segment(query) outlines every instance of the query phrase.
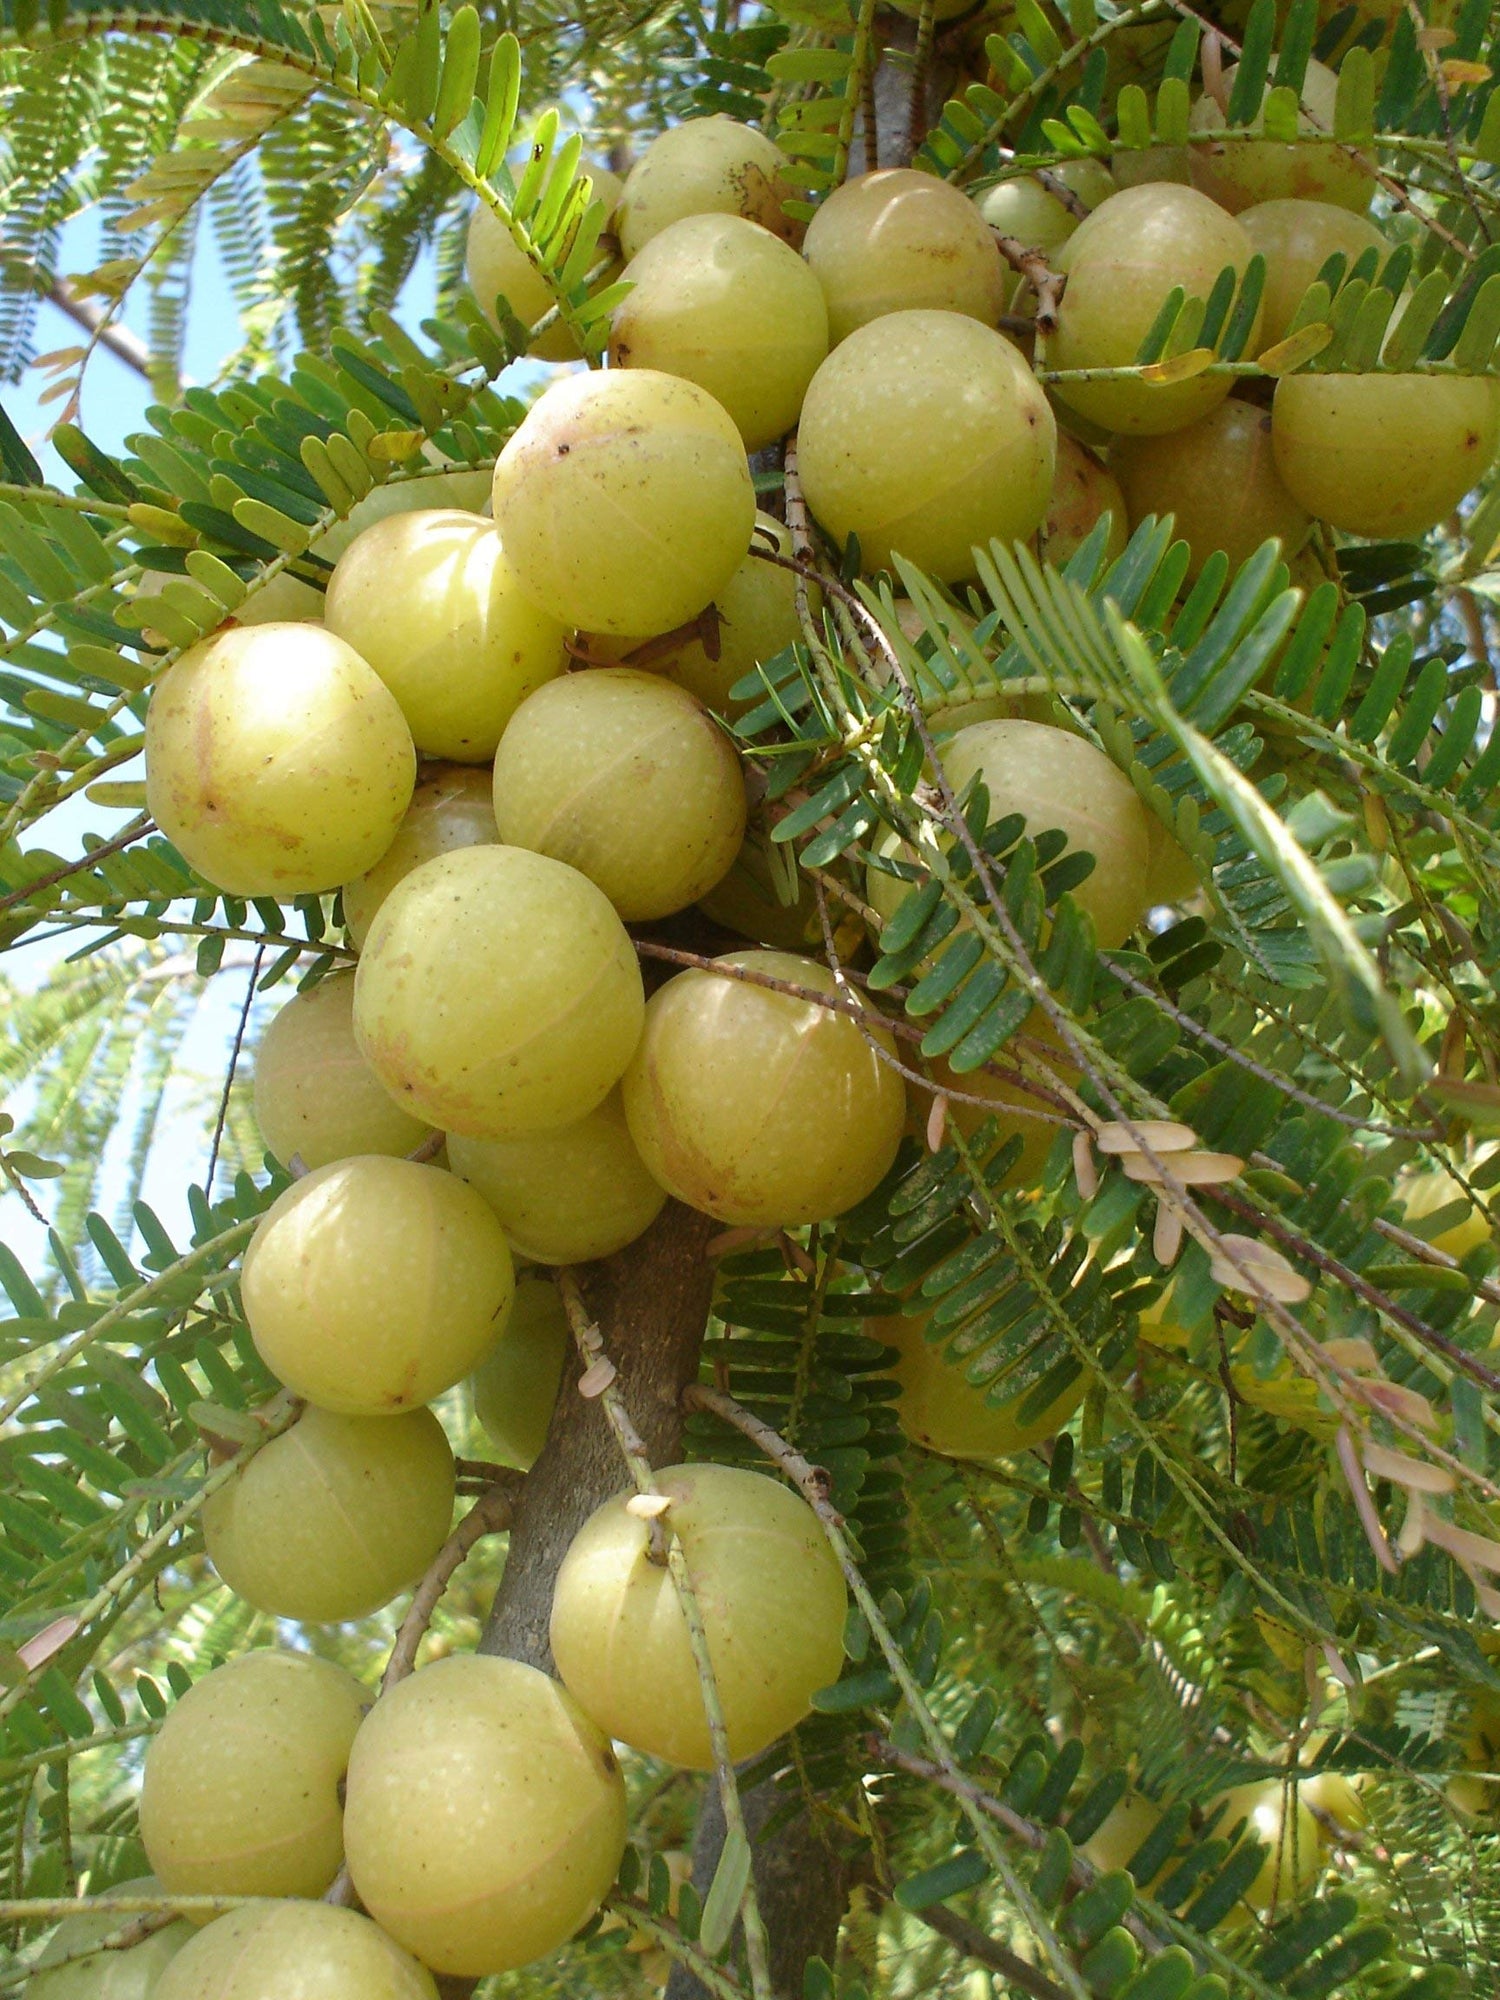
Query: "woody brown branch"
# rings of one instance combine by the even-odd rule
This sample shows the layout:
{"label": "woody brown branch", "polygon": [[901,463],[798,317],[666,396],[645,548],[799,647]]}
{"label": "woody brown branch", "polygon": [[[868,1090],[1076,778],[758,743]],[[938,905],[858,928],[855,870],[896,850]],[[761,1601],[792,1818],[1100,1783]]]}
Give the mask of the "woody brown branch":
{"label": "woody brown branch", "polygon": [[1038,302],[1034,322],[1037,333],[1048,335],[1055,331],[1059,307],[1066,282],[1065,276],[1052,271],[1043,253],[996,229],[991,229],[997,246],[1008,263],[1030,284]]}

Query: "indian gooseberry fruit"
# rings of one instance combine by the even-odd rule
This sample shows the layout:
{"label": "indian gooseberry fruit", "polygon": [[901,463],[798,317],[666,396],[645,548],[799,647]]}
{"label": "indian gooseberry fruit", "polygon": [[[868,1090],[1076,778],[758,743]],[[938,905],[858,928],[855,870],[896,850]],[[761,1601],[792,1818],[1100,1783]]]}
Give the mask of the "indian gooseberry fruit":
{"label": "indian gooseberry fruit", "polygon": [[853,177],[830,192],[808,226],[803,252],[826,297],[830,344],[837,345],[857,328],[890,313],[914,309],[942,310],[967,315],[993,328],[1008,293],[1007,270],[985,218],[960,190],[930,174],[904,168],[884,168]]}
{"label": "indian gooseberry fruit", "polygon": [[416,770],[412,739],[398,704],[371,667],[345,642],[314,624],[227,626],[182,654],[152,692],[145,733],[147,801],[151,815],[196,871],[231,895],[283,897],[327,892],[375,863],[393,838],[411,797]]}
{"label": "indian gooseberry fruit", "polygon": [[857,1024],[845,1014],[735,976],[736,972],[767,977],[833,997],[837,988],[825,965],[781,952],[740,952],[715,961],[725,970],[690,969],[669,980],[649,1001],[642,1038],[624,1078],[623,1098],[631,1135],[648,1169],[668,1191],[690,1206],[730,1224],[779,1228],[833,1217],[852,1207],[875,1188],[895,1158],[905,1117],[904,1085],[876,1050],[892,1055],[895,1047],[884,1027]]}
{"label": "indian gooseberry fruit", "polygon": [[[1265,138],[1266,104],[1264,98],[1245,135],[1191,139],[1187,150],[1193,185],[1233,214],[1263,201],[1297,199],[1322,201],[1359,214],[1367,210],[1377,187],[1373,162],[1333,138],[1338,81],[1336,73],[1317,60],[1309,60],[1299,91],[1298,130],[1302,135],[1322,131],[1331,135],[1326,141]],[[1218,132],[1227,125],[1225,109],[1207,92],[1194,104],[1189,119],[1189,134]],[[1237,65],[1226,68],[1223,80],[1227,103],[1235,82]]]}
{"label": "indian gooseberry fruit", "polygon": [[494,518],[520,584],[552,618],[588,631],[653,636],[688,622],[725,586],[745,558],[755,518],[754,492],[743,442],[730,414],[696,383],[646,367],[577,374],[551,385],[507,442],[495,466]]}
{"label": "indian gooseberry fruit", "polygon": [[375,917],[358,964],[355,1005],[356,1033],[365,1056],[395,1098],[448,1133],[481,1138],[520,1137],[577,1121],[598,1105],[619,1080],[640,1036],[644,1000],[640,970],[630,938],[604,893],[574,868],[524,848],[485,845],[464,848],[425,862],[394,887]]}
{"label": "indian gooseberry fruit", "polygon": [[[485,318],[498,329],[497,299],[504,299],[513,318],[529,329],[552,310],[556,301],[551,287],[516,243],[506,225],[484,201],[479,202],[471,217],[466,240],[466,271],[470,286]],[[531,358],[551,362],[578,360],[582,355],[570,328],[559,320],[527,349]],[[607,168],[586,162],[575,179],[586,175],[592,185],[591,202],[602,202],[607,210],[606,235],[623,191],[623,181]],[[600,287],[618,277],[618,265],[601,275]],[[605,255],[605,245],[596,255]]]}
{"label": "indian gooseberry fruit", "polygon": [[454,1460],[442,1426],[429,1409],[415,1409],[393,1418],[345,1416],[310,1405],[291,1429],[274,1438],[207,1500],[202,1514],[207,1555],[223,1581],[244,1600],[270,1616],[315,1624],[361,1618],[380,1608],[422,1575],[446,1539],[451,1523],[455,1488]]}
{"label": "indian gooseberry fruit", "polygon": [[[1162,1819],[1161,1809],[1141,1792],[1129,1791],[1123,1795],[1079,1851],[1101,1874],[1128,1868]],[[1163,1870],[1159,1868],[1149,1880],[1155,1881]],[[1139,1886],[1149,1887],[1149,1881]]]}
{"label": "indian gooseberry fruit", "polygon": [[[715,1464],[692,1464],[659,1471],[654,1482],[671,1503],[664,1519],[679,1543],[702,1619],[733,1762],[756,1756],[809,1713],[813,1694],[839,1678],[847,1595],[837,1562],[808,1503],[780,1482],[759,1473]],[[557,1671],[580,1706],[613,1736],[665,1761],[697,1770],[712,1769],[713,1753],[688,1631],[670,1568],[652,1560],[649,1526],[620,1493],[592,1514],[572,1541],[557,1574],[549,1635]]]}
{"label": "indian gooseberry fruit", "polygon": [[[1054,255],[1055,266],[1068,277],[1055,330],[1048,343],[1048,365],[1061,371],[1130,366],[1173,288],[1180,287],[1188,297],[1206,300],[1221,271],[1230,267],[1241,278],[1253,252],[1248,237],[1234,218],[1196,189],[1156,183],[1126,189],[1101,204]],[[1180,428],[1204,415],[1227,395],[1231,379],[1207,373],[1173,383],[1151,383],[1138,379],[1055,382],[1055,394],[1071,408],[1107,430],[1152,435]]]}
{"label": "indian gooseberry fruit", "polygon": [[1277,468],[1288,491],[1311,515],[1350,535],[1386,540],[1421,535],[1448,516],[1487,471],[1500,440],[1500,395],[1488,377],[1379,374],[1295,374],[1279,380],[1273,403],[1272,441]]}
{"label": "indian gooseberry fruit", "polygon": [[565,627],[542,610],[520,587],[493,523],[475,514],[445,510],[399,514],[364,531],[341,557],[328,584],[323,623],[371,664],[399,703],[420,756],[470,763],[488,762],[515,710],[528,694],[566,668]]}
{"label": "indian gooseberry fruit", "polygon": [[1102,752],[1082,737],[1047,724],[1005,719],[977,723],[957,732],[944,752],[944,769],[951,784],[960,793],[977,777],[988,790],[990,823],[1020,812],[1032,838],[1051,827],[1065,832],[1069,849],[1093,854],[1094,871],[1070,893],[1092,920],[1100,947],[1119,947],[1135,928],[1145,910],[1149,841],[1148,816],[1132,785]]}
{"label": "indian gooseberry fruit", "polygon": [[613,315],[609,346],[610,366],[655,369],[693,381],[715,398],[735,422],[748,452],[772,445],[795,426],[808,382],[829,348],[828,315],[819,281],[795,251],[765,228],[738,215],[700,214],[683,217],[652,237],[622,273],[633,288]]}
{"label": "indian gooseberry fruit", "polygon": [[722,879],[738,852],[746,826],[746,796],[739,758],[721,725],[687,691],[649,671],[603,667],[568,676],[539,690],[520,707],[501,744],[494,765],[494,811],[502,840],[572,865],[600,888],[626,922],[657,918],[684,908]]}
{"label": "indian gooseberry fruit", "polygon": [[[986,189],[975,201],[980,215],[991,229],[1045,255],[1057,250],[1076,230],[1082,217],[1035,173],[1022,173]],[[1048,169],[1048,178],[1059,183],[1090,213],[1118,190],[1113,176],[1101,162],[1089,158],[1059,163]],[[1005,287],[1008,310],[1030,314],[1035,312],[1035,294],[1023,276],[1007,271]]]}
{"label": "indian gooseberry fruit", "polygon": [[929,1342],[930,1316],[920,1314],[869,1321],[872,1336],[897,1347],[899,1358],[890,1371],[902,1387],[896,1413],[905,1436],[924,1449],[958,1460],[987,1464],[1020,1452],[1056,1434],[1081,1404],[1087,1383],[1081,1372],[1059,1388],[1039,1412],[1022,1417],[1021,1410],[1039,1380],[1023,1359],[1013,1370],[996,1375],[993,1362],[987,1370],[984,1357],[945,1359],[938,1337]]}
{"label": "indian gooseberry fruit", "polygon": [[514,1307],[505,1338],[485,1357],[469,1382],[473,1410],[498,1464],[528,1472],[543,1447],[561,1382],[564,1364],[572,1343],[565,1305],[555,1282],[537,1273],[524,1271],[518,1276]]}
{"label": "indian gooseberry fruit", "polygon": [[1243,1893],[1243,1900],[1258,1914],[1296,1901],[1322,1871],[1323,1853],[1318,1824],[1297,1790],[1273,1780],[1251,1783],[1232,1789],[1210,1803],[1210,1812],[1222,1805],[1216,1831],[1227,1839],[1238,1821],[1245,1820],[1244,1837],[1260,1842],[1267,1851],[1262,1866]]}
{"label": "indian gooseberry fruit", "polygon": [[136,1944],[124,1949],[101,1950],[88,1957],[75,1956],[101,1944],[134,1920],[134,1913],[109,1914],[109,1897],[159,1896],[163,1889],[154,1876],[117,1883],[87,1910],[64,1919],[37,1958],[24,1990],[25,2000],[152,2000],[164,1968],[195,1934],[193,1926],[181,1918],[171,1922]]}
{"label": "indian gooseberry fruit", "polygon": [[349,1416],[387,1417],[425,1404],[467,1375],[504,1330],[513,1291],[513,1263],[502,1229],[476,1191],[438,1167],[369,1154],[322,1167],[289,1187],[264,1214],[244,1258],[240,1292],[253,1340],[265,1364],[289,1389],[325,1410]]}
{"label": "indian gooseberry fruit", "polygon": [[450,1169],[471,1185],[491,1207],[515,1252],[539,1264],[562,1265],[585,1262],[612,1255],[643,1233],[662,1208],[666,1194],[646,1170],[630,1137],[618,1088],[577,1122],[514,1140],[477,1140],[454,1135],[449,1140]]}
{"label": "indian gooseberry fruit", "polygon": [[[1494,1240],[1488,1219],[1452,1174],[1439,1167],[1412,1176],[1399,1183],[1397,1192],[1404,1209],[1403,1226],[1449,1256],[1461,1260],[1479,1246],[1493,1247]],[[1424,1224],[1447,1209],[1452,1215],[1435,1234],[1431,1234]]]}
{"label": "indian gooseberry fruit", "polygon": [[140,1832],[154,1874],[170,1894],[320,1897],[343,1862],[340,1786],[369,1695],[350,1674],[326,1661],[292,1651],[254,1650],[216,1668],[197,1681],[173,1707],[146,1751],[139,1808]]}
{"label": "indian gooseberry fruit", "polygon": [[393,887],[424,862],[462,847],[499,843],[494,814],[491,769],[459,764],[428,765],[421,771],[410,804],[394,840],[370,871],[343,886],[342,905],[346,928],[356,950],[362,949],[375,914]]}
{"label": "indian gooseberry fruit", "polygon": [[1187,578],[1195,578],[1215,551],[1222,550],[1228,558],[1232,576],[1269,537],[1279,539],[1285,556],[1295,553],[1312,527],[1309,516],[1284,487],[1273,456],[1271,411],[1232,396],[1195,423],[1166,434],[1124,440],[1111,459],[1124,491],[1133,528],[1149,515],[1175,517],[1176,532],[1191,550]]}
{"label": "indian gooseberry fruit", "polygon": [[682,217],[711,213],[738,215],[758,223],[790,243],[796,241],[797,227],[782,206],[792,192],[780,176],[786,160],[772,141],[751,127],[720,114],[670,127],[653,139],[627,177],[616,215],[617,232],[626,258],[633,259],[649,240]]}
{"label": "indian gooseberry fruit", "polygon": [[1088,448],[1060,429],[1057,439],[1056,470],[1047,512],[1040,530],[1040,547],[1045,560],[1061,569],[1087,538],[1103,514],[1109,513],[1110,521],[1104,553],[1109,560],[1118,556],[1127,544],[1129,529],[1125,499],[1113,469],[1104,465]]}
{"label": "indian gooseberry fruit", "polygon": [[614,1879],[626,1842],[626,1797],[623,1779],[608,1740],[562,1686],[545,1674],[512,1659],[459,1654],[426,1666],[381,1697],[356,1739],[348,1770],[345,1835],[351,1879],[371,1917],[437,1972],[479,1976],[525,1965],[557,1948],[594,1914]]}
{"label": "indian gooseberry fruit", "polygon": [[956,312],[922,310],[892,312],[856,330],[829,355],[809,386],[799,430],[799,460],[806,500],[826,530],[840,542],[857,533],[865,569],[886,567],[897,552],[945,583],[975,575],[975,546],[1026,539],[1045,518],[1054,476],[1056,424],[1045,395],[1017,349],[998,332]]}
{"label": "indian gooseberry fruit", "polygon": [[253,1098],[256,1120],[267,1149],[285,1165],[297,1158],[310,1169],[358,1154],[407,1155],[422,1144],[430,1128],[395,1104],[361,1055],[353,1031],[353,973],[333,974],[289,1000],[278,1012],[261,1038],[254,1062]]}
{"label": "indian gooseberry fruit", "polygon": [[1147,907],[1181,905],[1195,899],[1203,891],[1198,865],[1174,835],[1155,813],[1148,813],[1149,854],[1146,888]]}
{"label": "indian gooseberry fruit", "polygon": [[[1356,1834],[1369,1824],[1369,1812],[1363,1796],[1365,1774],[1329,1770],[1314,1773],[1299,1783],[1299,1797],[1316,1814],[1323,1813],[1340,1831]],[[1317,1820],[1319,1837],[1325,1846],[1337,1844],[1336,1834],[1321,1820]]]}
{"label": "indian gooseberry fruit", "polygon": [[1373,249],[1382,264],[1390,250],[1376,225],[1366,217],[1323,201],[1276,199],[1241,209],[1238,219],[1256,251],[1265,259],[1266,271],[1261,310],[1260,349],[1270,348],[1286,337],[1298,305],[1331,257],[1342,255],[1346,274],[1366,251]]}
{"label": "indian gooseberry fruit", "polygon": [[316,1900],[249,1904],[231,1911],[200,1932],[173,1962],[150,2000],[437,2000],[437,1989],[430,1973],[364,1915]]}
{"label": "indian gooseberry fruit", "polygon": [[[994,1119],[996,1136],[989,1149],[990,1155],[1015,1138],[1021,1141],[1020,1153],[1005,1177],[1007,1186],[1024,1188],[1036,1186],[1066,1112],[1060,1091],[1076,1089],[1080,1075],[1044,1012],[1036,1007],[1018,1032],[1025,1037],[1025,1049],[1016,1039],[999,1051],[995,1060],[1022,1078],[1034,1079],[1037,1089],[991,1070],[955,1071],[944,1057],[927,1062],[928,1074],[943,1093],[950,1093],[947,1117],[970,1142],[983,1124]],[[983,1099],[982,1105],[965,1102],[970,1096]]]}

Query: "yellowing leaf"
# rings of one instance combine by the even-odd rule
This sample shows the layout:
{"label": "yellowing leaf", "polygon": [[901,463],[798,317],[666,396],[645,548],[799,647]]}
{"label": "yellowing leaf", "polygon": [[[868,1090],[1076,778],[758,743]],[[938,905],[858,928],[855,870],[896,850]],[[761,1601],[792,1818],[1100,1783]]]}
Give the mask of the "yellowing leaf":
{"label": "yellowing leaf", "polygon": [[1315,322],[1301,328],[1257,357],[1261,367],[1277,377],[1290,373],[1321,352],[1333,340],[1332,328],[1323,322]]}
{"label": "yellowing leaf", "polygon": [[1218,359],[1213,348],[1198,347],[1160,361],[1142,366],[1139,379],[1151,385],[1164,386],[1175,384],[1198,376]]}
{"label": "yellowing leaf", "polygon": [[1466,86],[1477,86],[1488,81],[1492,73],[1488,66],[1482,63],[1453,59],[1442,62],[1441,73],[1450,88],[1460,88]]}

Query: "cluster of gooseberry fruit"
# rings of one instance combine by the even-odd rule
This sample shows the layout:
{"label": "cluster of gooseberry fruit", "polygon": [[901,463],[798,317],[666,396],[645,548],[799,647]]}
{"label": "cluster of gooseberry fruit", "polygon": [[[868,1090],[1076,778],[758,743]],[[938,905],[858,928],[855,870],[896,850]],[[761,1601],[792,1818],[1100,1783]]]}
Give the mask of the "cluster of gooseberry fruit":
{"label": "cluster of gooseberry fruit", "polygon": [[[803,493],[820,528],[878,570],[900,554],[947,587],[974,577],[976,546],[1032,538],[1061,561],[1107,513],[1115,546],[1144,513],[1175,512],[1197,571],[1216,547],[1237,559],[1274,533],[1292,550],[1317,519],[1351,534],[1420,533],[1450,509],[1493,455],[1498,414],[1488,382],[1288,376],[1268,413],[1212,374],[1160,383],[1123,373],[1174,287],[1200,297],[1259,251],[1269,274],[1257,339],[1271,347],[1326,258],[1375,246],[1369,166],[1338,147],[1219,135],[1210,105],[1177,177],[1120,187],[1097,162],[996,183],[977,198],[903,168],[861,174],[823,202],[798,248],[774,145],[745,126],[712,117],[664,133],[609,200],[628,292],[612,318],[608,369],[568,375],[541,395],[487,476],[446,469],[381,488],[318,547],[333,563],[325,597],[284,579],[173,665],[154,692],[146,733],[152,814],[205,879],[237,898],[340,893],[358,968],[304,991],[276,1016],[257,1058],[255,1104],[268,1147],[298,1174],[265,1215],[244,1262],[240,1294],[256,1349],[304,1411],[209,1498],[207,1553],[228,1585],[271,1616],[314,1623],[363,1617],[420,1576],[450,1531],[454,1456],[431,1402],[467,1378],[501,1460],[524,1470],[540,1451],[569,1339],[561,1297],[542,1268],[610,1256],[645,1232],[669,1195],[730,1225],[781,1230],[840,1215],[875,1189],[896,1157],[907,1108],[888,1033],[823,1003],[835,984],[789,916],[754,894],[732,687],[799,634],[786,528],[757,509],[748,455],[796,431]],[[329,1995],[430,1995],[430,1970],[477,1975],[524,1964],[570,1937],[606,1895],[627,1835],[615,1740],[694,1769],[712,1762],[687,1630],[642,1518],[620,1497],[585,1524],[558,1573],[551,1636],[560,1682],[510,1659],[447,1658],[371,1700],[346,1674],[305,1654],[260,1651],[210,1673],[179,1703],[148,1752],[140,1816],[148,1857],[167,1892],[288,1898],[151,1940],[158,2000],[219,1995],[270,1996],[289,1965],[327,1964]],[[734,1757],[755,1755],[804,1715],[842,1660],[843,1581],[806,1503],[772,1478],[701,1464],[657,1475],[696,1586]],[[1164,890],[1173,855],[1128,782],[1086,737],[994,699],[938,718],[948,779],[1096,859],[1076,894],[1105,947],[1121,944]],[[1068,1388],[1024,1427],[933,1358],[919,1320],[894,1322],[908,1433],[937,1451],[990,1459],[1056,1430],[1078,1401]],[[671,977],[648,1002],[629,926],[700,906],[750,947]],[[470,275],[483,310],[536,321],[551,297],[505,229],[482,208],[469,236]],[[1068,433],[1010,327],[1039,307],[999,250],[1001,237],[1040,251],[1068,280],[1046,349]],[[910,858],[893,835],[872,855],[867,898],[887,918],[910,890]],[[315,1901],[343,1861],[370,1919]],[[565,327],[537,351],[568,360]],[[1003,1114],[1016,1092],[978,1085]]]}

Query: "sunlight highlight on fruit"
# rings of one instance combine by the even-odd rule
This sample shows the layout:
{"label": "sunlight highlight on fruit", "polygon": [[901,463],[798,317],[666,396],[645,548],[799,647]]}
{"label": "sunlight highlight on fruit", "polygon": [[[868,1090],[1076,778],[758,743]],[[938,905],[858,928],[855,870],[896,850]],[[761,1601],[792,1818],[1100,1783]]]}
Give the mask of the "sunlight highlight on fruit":
{"label": "sunlight highlight on fruit", "polygon": [[884,168],[849,179],[830,193],[808,226],[803,252],[827,299],[830,344],[837,345],[857,328],[889,313],[917,309],[959,312],[993,327],[1002,312],[1008,287],[1007,271],[985,218],[960,190],[930,174],[903,168]]}
{"label": "sunlight highlight on fruit", "polygon": [[798,228],[782,207],[791,192],[780,176],[787,162],[773,141],[751,127],[722,115],[693,119],[657,134],[627,177],[615,219],[625,257],[634,258],[649,240],[683,217],[714,212],[748,217],[789,242],[797,241]]}

